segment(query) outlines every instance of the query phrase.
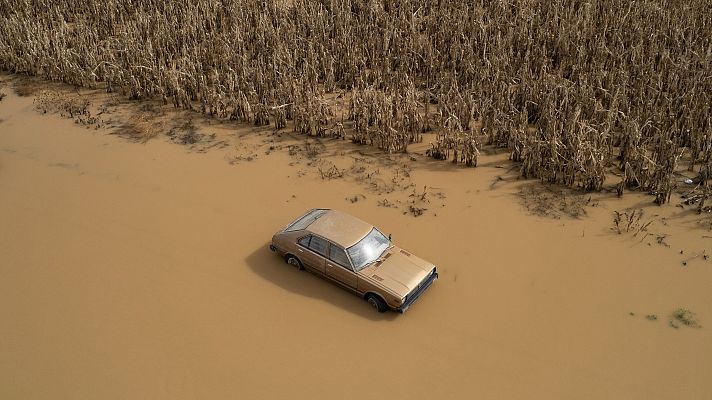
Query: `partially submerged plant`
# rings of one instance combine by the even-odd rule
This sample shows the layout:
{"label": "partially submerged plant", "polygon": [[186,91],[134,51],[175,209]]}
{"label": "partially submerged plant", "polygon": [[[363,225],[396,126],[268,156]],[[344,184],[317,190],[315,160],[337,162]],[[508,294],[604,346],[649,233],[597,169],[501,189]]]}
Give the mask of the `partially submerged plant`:
{"label": "partially submerged plant", "polygon": [[[611,168],[621,173],[616,192],[622,195],[627,188],[652,192],[658,205],[669,201],[677,185],[675,171],[682,164],[705,179],[712,160],[712,14],[706,1],[686,2],[685,7],[670,7],[662,0],[639,3],[614,2],[602,8],[591,2],[530,0],[461,2],[456,0],[379,2],[358,0],[285,0],[247,1],[241,0],[174,2],[147,0],[129,8],[122,0],[88,0],[80,2],[39,2],[8,0],[0,3],[0,69],[117,93],[132,99],[161,99],[164,103],[221,118],[284,129],[291,120],[295,131],[309,136],[351,138],[354,142],[376,146],[388,153],[407,151],[410,144],[422,141],[424,132],[436,133],[429,155],[475,167],[483,144],[505,149],[513,161],[520,163],[520,175],[589,191],[601,189]],[[35,87],[24,80],[16,89],[21,96],[31,94]],[[337,92],[349,109],[343,111],[334,103]]]}
{"label": "partially submerged plant", "polygon": [[[614,211],[613,224],[613,229],[619,234],[633,232],[633,236],[637,236],[639,233],[647,231],[647,229],[655,220],[643,221],[642,220],[644,213],[643,209],[631,209],[633,210],[619,211]],[[659,237],[659,243],[664,240],[664,236],[661,240]]]}
{"label": "partially submerged plant", "polygon": [[677,328],[682,325],[694,328],[702,328],[698,321],[695,314],[689,310],[684,308],[679,308],[673,312],[670,321],[670,325],[675,328]]}

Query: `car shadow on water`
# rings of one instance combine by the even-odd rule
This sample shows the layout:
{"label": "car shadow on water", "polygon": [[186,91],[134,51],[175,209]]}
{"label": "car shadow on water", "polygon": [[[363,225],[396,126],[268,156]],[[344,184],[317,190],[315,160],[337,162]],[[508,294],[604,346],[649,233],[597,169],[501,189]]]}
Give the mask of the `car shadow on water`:
{"label": "car shadow on water", "polygon": [[[312,273],[305,271],[299,271],[295,268],[290,266],[278,255],[270,251],[267,242],[249,255],[245,260],[250,269],[258,276],[294,294],[320,300],[364,318],[375,321],[392,321],[400,315],[396,312],[392,311],[379,313],[372,309],[365,300]],[[299,304],[295,301],[295,307]]]}

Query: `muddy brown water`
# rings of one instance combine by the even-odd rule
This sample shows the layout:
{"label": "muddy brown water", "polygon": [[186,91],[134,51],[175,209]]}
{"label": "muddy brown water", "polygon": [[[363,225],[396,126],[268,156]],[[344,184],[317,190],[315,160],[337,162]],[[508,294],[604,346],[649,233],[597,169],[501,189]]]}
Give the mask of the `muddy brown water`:
{"label": "muddy brown water", "polygon": [[[516,197],[521,182],[507,181],[492,188],[502,157],[485,156],[476,170],[436,162],[414,161],[410,176],[416,187],[434,187],[445,196],[432,199],[425,214],[416,218],[397,208],[377,206],[382,196],[368,192],[363,184],[345,179],[324,180],[312,173],[300,176],[304,163],[296,164],[283,148],[249,162],[227,163],[225,149],[194,153],[161,137],[139,145],[97,129],[88,129],[56,115],[39,115],[29,98],[10,93],[0,104],[0,389],[0,399],[273,398],[367,398],[628,399],[709,398],[712,388],[712,264],[701,255],[709,253],[712,233],[696,224],[700,217],[674,206],[653,207],[649,196],[628,194],[621,200],[603,194],[585,217],[552,219],[529,215]],[[298,214],[311,207],[339,208],[377,225],[400,245],[437,265],[442,277],[406,314],[375,314],[364,301],[307,273],[293,270],[266,248],[272,234]],[[649,230],[665,236],[670,248],[656,242],[655,235],[617,235],[611,231],[612,211],[639,206],[658,220]],[[695,312],[702,328],[670,327],[669,315],[681,306]],[[409,191],[395,191],[390,198],[407,201]],[[354,203],[346,199],[359,193],[365,196]],[[235,140],[250,143],[250,135]]]}

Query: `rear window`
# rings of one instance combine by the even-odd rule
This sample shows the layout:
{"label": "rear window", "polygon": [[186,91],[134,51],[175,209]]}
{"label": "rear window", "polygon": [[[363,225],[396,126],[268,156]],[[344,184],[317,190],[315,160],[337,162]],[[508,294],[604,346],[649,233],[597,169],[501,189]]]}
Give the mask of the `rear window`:
{"label": "rear window", "polygon": [[286,232],[297,231],[305,229],[313,222],[324,214],[329,210],[325,209],[314,209],[293,222],[287,226],[284,230]]}

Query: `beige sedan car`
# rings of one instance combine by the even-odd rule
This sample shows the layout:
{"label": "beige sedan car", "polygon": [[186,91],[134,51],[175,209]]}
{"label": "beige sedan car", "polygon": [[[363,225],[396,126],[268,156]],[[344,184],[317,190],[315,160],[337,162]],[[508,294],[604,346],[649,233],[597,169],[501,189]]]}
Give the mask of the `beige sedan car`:
{"label": "beige sedan car", "polygon": [[287,263],[300,269],[306,269],[335,283],[367,300],[370,305],[380,313],[391,309],[404,313],[438,277],[436,266],[408,252],[393,245],[389,239],[374,226],[343,212],[327,209],[312,209],[275,234],[270,245],[271,250],[281,255]]}

